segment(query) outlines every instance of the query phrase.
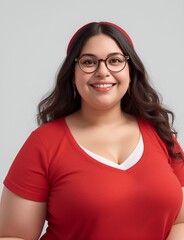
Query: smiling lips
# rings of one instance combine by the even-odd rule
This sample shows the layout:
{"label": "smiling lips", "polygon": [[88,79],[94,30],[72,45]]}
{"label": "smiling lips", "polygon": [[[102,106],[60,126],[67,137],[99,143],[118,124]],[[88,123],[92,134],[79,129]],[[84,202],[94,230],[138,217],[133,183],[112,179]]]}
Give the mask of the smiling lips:
{"label": "smiling lips", "polygon": [[91,84],[91,85],[95,90],[100,91],[108,91],[116,84],[114,83],[102,83],[104,84],[101,83],[99,84]]}

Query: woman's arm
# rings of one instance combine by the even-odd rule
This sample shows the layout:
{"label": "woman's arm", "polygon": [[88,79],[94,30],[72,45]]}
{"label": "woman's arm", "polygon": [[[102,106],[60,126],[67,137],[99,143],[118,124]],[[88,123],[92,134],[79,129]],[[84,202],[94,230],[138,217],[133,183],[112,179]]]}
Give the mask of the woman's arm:
{"label": "woman's arm", "polygon": [[19,239],[34,240],[38,240],[42,231],[46,216],[46,208],[47,204],[42,202],[36,202],[25,199],[13,193],[6,188],[4,188],[3,191],[0,206],[0,239],[13,240]]}
{"label": "woman's arm", "polygon": [[184,240],[184,187],[182,188],[183,194],[183,201],[181,209],[177,218],[174,225],[173,226],[169,235],[167,239],[168,240]]}

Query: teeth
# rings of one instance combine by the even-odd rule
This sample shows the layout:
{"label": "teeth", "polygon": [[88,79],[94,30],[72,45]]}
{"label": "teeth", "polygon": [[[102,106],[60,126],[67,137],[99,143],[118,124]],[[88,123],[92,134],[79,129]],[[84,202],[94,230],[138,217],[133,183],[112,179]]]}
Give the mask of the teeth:
{"label": "teeth", "polygon": [[114,85],[112,84],[95,84],[94,87],[99,88],[105,88],[112,87]]}

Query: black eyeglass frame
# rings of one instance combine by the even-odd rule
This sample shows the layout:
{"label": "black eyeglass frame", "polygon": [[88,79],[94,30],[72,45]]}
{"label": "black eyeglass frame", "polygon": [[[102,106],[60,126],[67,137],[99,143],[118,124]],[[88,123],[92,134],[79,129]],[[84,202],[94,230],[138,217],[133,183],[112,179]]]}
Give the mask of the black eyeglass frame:
{"label": "black eyeglass frame", "polygon": [[[114,54],[113,54],[109,56],[105,59],[99,59],[95,56],[91,55],[92,56],[97,59],[98,64],[97,65],[96,69],[94,71],[88,72],[84,71],[81,66],[80,63],[80,59],[84,56],[86,55],[83,55],[81,57],[77,58],[75,58],[75,62],[77,62],[81,70],[86,73],[93,73],[97,71],[100,65],[100,62],[104,62],[107,69],[111,72],[117,72],[115,73],[122,71],[125,67],[127,63],[127,61],[131,58],[127,55],[125,55],[121,53],[118,53]],[[109,69],[108,65],[107,64],[107,60],[114,55],[116,55],[116,54],[123,56],[125,59],[125,64],[122,69],[121,69],[117,71],[116,71]],[[85,54],[87,55],[89,54]],[[88,55],[90,56],[90,54]]]}

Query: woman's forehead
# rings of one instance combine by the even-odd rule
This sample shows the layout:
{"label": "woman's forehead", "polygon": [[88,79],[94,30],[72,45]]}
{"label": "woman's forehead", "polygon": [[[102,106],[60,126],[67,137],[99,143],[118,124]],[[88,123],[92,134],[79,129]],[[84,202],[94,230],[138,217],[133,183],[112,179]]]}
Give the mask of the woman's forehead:
{"label": "woman's forehead", "polygon": [[93,36],[88,39],[85,43],[82,49],[81,54],[92,53],[96,55],[96,54],[101,53],[109,54],[111,52],[122,52],[121,48],[119,46],[116,41],[112,38],[104,34],[100,34]]}

